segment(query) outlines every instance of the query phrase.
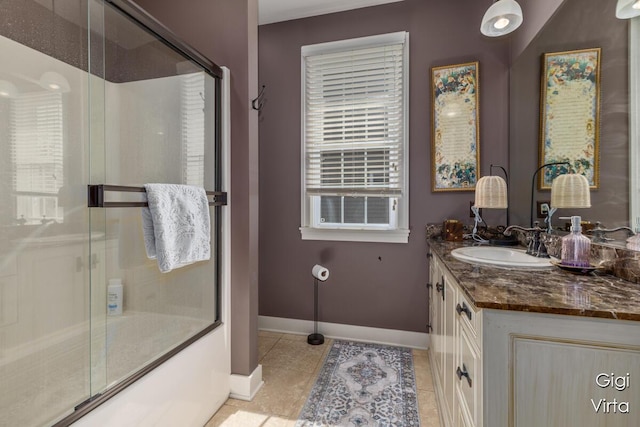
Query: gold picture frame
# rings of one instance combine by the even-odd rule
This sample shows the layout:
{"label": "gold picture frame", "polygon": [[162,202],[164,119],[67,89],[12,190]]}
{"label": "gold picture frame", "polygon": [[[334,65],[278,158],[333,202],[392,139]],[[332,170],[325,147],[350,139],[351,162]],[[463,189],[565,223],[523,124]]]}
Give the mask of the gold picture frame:
{"label": "gold picture frame", "polygon": [[571,166],[564,164],[549,166],[543,170],[538,181],[538,188],[542,190],[550,190],[552,180],[558,175],[573,172],[585,175],[591,188],[599,188],[600,96],[600,72],[601,48],[591,48],[578,50],[548,53],[544,53],[542,59],[540,116],[539,166],[550,163],[561,162],[568,162]]}
{"label": "gold picture frame", "polygon": [[431,68],[432,86],[432,132],[431,151],[432,163],[432,192],[455,191],[474,191],[477,180],[480,175],[479,108],[479,61],[468,63],[435,67]]}

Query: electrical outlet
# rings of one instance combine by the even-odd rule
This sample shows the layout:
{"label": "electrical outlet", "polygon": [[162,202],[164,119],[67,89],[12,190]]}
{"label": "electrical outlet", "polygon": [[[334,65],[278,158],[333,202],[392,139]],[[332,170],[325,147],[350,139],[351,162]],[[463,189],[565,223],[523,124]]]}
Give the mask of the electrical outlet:
{"label": "electrical outlet", "polygon": [[550,207],[550,201],[537,201],[536,204],[537,208],[536,210],[537,214],[537,218],[546,218],[547,215]]}
{"label": "electrical outlet", "polygon": [[[469,204],[469,217],[471,218],[475,218],[475,215],[472,209],[470,209],[474,206],[475,202],[476,201],[470,201]],[[479,211],[479,215],[482,216],[482,208],[480,208]]]}

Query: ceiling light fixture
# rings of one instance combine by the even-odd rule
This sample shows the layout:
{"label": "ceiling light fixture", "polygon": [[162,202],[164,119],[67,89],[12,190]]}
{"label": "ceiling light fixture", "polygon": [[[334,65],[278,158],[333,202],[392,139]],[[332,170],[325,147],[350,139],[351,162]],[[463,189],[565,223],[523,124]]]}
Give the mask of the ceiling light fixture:
{"label": "ceiling light fixture", "polygon": [[8,81],[4,80],[0,80],[0,97],[3,98],[13,98],[17,96],[18,92],[16,86],[12,83]]}
{"label": "ceiling light fixture", "polygon": [[40,86],[48,90],[65,93],[70,91],[70,87],[69,83],[66,78],[57,72],[48,71],[43,73],[39,81]]}
{"label": "ceiling light fixture", "polygon": [[616,17],[620,19],[628,19],[640,16],[640,0],[618,0],[616,8]]}
{"label": "ceiling light fixture", "polygon": [[487,10],[482,20],[481,29],[482,34],[491,37],[496,37],[508,34],[517,29],[523,23],[523,14],[520,5],[514,0],[496,0]]}

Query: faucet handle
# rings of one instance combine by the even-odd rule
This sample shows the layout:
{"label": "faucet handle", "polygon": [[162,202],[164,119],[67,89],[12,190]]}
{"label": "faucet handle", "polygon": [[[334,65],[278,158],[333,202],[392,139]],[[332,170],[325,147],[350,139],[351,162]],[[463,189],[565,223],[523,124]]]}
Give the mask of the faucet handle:
{"label": "faucet handle", "polygon": [[591,234],[593,242],[598,243],[602,243],[607,241],[616,240],[614,239],[605,237],[605,234],[612,233],[619,231],[624,230],[626,231],[628,236],[636,235],[631,228],[626,226],[617,227],[612,229],[609,229],[602,227],[601,223],[602,222],[598,221],[594,224],[597,226],[591,230],[586,231],[586,234]]}

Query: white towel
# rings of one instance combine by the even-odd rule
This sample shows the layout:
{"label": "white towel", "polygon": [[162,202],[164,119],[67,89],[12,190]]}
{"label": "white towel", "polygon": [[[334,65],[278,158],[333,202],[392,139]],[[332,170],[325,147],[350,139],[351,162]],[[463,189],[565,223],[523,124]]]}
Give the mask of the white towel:
{"label": "white towel", "polygon": [[167,184],[145,184],[149,208],[142,208],[142,215],[143,231],[147,256],[152,259],[157,259],[159,270],[164,273],[196,262],[210,260],[210,218],[208,202],[205,190],[199,187],[185,185]]}

